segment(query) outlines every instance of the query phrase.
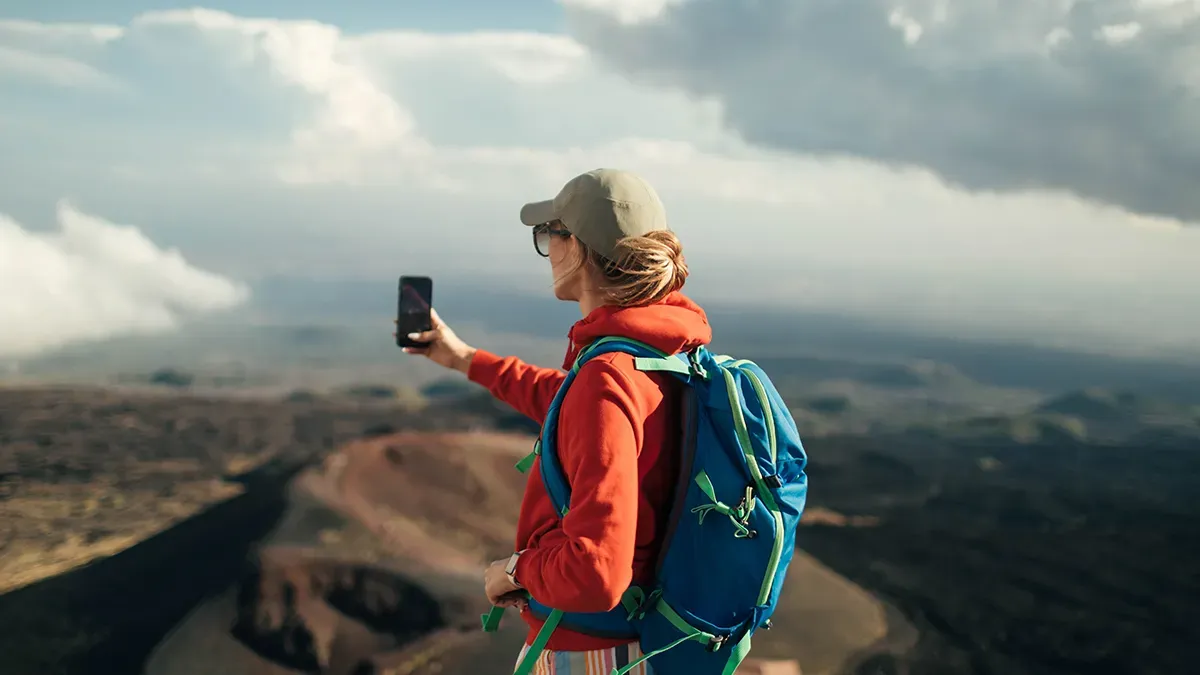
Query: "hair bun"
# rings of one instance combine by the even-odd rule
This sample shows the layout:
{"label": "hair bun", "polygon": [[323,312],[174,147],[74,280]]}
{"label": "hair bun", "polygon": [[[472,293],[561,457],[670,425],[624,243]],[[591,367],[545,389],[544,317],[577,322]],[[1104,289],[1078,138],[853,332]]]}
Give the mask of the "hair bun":
{"label": "hair bun", "polygon": [[668,295],[682,288],[689,274],[680,240],[670,230],[659,230],[640,237],[627,237],[618,242],[614,258],[603,265],[609,295],[618,305],[627,306],[653,304],[660,301]]}

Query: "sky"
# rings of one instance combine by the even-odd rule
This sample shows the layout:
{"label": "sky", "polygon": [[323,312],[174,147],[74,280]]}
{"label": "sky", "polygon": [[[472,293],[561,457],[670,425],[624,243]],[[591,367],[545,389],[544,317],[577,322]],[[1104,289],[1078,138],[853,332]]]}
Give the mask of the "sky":
{"label": "sky", "polygon": [[198,6],[161,0],[3,0],[0,17],[0,357],[33,354],[81,340],[172,328],[253,302],[253,284],[264,278],[391,279],[403,273],[479,278],[490,284],[545,290],[549,273],[516,217],[522,202],[551,198],[572,175],[604,165],[636,171],[655,185],[685,246],[696,294],[783,309],[830,311],[944,334],[1032,342],[1127,354],[1200,353],[1200,194],[1189,188],[1200,174],[1200,3],[1191,0],[624,0],[365,2],[230,0]]}

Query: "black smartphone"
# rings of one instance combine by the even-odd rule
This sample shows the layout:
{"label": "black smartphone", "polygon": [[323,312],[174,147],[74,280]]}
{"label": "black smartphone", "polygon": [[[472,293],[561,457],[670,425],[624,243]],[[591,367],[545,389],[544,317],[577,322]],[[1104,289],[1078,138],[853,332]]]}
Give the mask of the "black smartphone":
{"label": "black smartphone", "polygon": [[427,276],[405,276],[399,278],[396,341],[397,347],[423,347],[428,343],[415,342],[407,338],[407,334],[431,330],[432,326],[431,312],[432,302],[432,280]]}

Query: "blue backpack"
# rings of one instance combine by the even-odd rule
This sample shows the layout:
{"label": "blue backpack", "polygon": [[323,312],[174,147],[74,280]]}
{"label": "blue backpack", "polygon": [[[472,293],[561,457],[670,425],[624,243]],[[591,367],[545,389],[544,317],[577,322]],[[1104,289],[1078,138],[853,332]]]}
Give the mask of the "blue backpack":
{"label": "blue backpack", "polygon": [[[795,546],[795,533],[807,498],[806,456],[793,417],[766,374],[755,363],[714,354],[702,346],[685,354],[670,355],[629,338],[607,337],[595,341],[579,355],[552,402],[532,454],[516,466],[526,472],[540,455],[543,482],[561,517],[570,505],[570,489],[557,458],[555,443],[559,411],[566,392],[581,367],[592,357],[612,351],[631,354],[639,371],[667,371],[686,383],[684,438],[678,485],[653,585],[629,587],[614,610],[597,613],[564,613],[529,598],[529,609],[545,622],[514,675],[529,675],[553,631],[560,625],[586,634],[639,641],[644,657],[612,671],[612,675],[625,675],[645,659],[658,675],[732,675],[750,650],[751,637],[759,627],[768,629]],[[496,608],[483,616],[484,631],[496,631],[504,609]]]}

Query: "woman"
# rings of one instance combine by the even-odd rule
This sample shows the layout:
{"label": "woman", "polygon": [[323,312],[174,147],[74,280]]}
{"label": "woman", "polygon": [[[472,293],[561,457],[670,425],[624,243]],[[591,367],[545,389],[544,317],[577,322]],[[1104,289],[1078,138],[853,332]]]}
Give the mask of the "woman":
{"label": "woman", "polygon": [[[667,374],[635,370],[631,355],[607,352],[591,360],[580,370],[562,403],[557,442],[559,458],[572,489],[571,509],[560,520],[535,469],[531,469],[519,517],[515,557],[491,563],[485,573],[485,591],[493,605],[518,606],[529,627],[526,650],[542,624],[521,601],[521,588],[542,603],[567,612],[600,612],[614,608],[630,584],[651,582],[676,472],[680,431],[679,384]],[[678,238],[667,228],[664,208],[652,187],[629,172],[601,169],[572,178],[553,200],[525,205],[521,212],[521,222],[532,227],[535,250],[550,261],[556,298],[578,303],[583,318],[569,330],[570,343],[562,368],[569,369],[579,351],[599,337],[616,335],[639,340],[670,354],[688,350],[712,340],[705,312],[680,292],[688,273]],[[429,347],[405,349],[464,374],[525,415],[541,422],[566,373],[498,356],[466,344],[434,314],[432,331],[411,336]],[[629,663],[642,655],[636,642],[575,633],[564,626],[554,632],[534,673],[602,673]],[[630,675],[650,672],[643,664]]]}

